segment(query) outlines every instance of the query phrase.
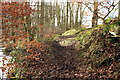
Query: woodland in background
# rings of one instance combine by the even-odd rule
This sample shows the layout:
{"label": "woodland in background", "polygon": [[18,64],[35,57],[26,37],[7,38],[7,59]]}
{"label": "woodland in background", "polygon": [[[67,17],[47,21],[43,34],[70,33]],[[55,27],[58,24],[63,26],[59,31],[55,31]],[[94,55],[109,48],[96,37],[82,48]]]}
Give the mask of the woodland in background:
{"label": "woodland in background", "polygon": [[[67,2],[62,5],[58,3],[49,3],[42,1],[44,2],[36,2],[32,3],[28,2],[5,2],[1,3],[2,25],[2,37],[3,47],[5,47],[5,54],[13,57],[11,61],[12,64],[8,64],[8,66],[14,65],[14,68],[9,70],[9,74],[8,77],[13,78],[81,78],[85,79],[92,78],[90,79],[106,78],[115,79],[113,78],[120,79],[120,58],[119,60],[120,54],[120,18],[120,0],[118,3],[112,2],[93,2],[89,3],[79,2],[75,3]],[[84,25],[84,18],[85,12],[86,7],[93,13],[91,24],[92,22],[92,27],[87,29]],[[69,46],[61,46],[59,42],[69,38],[74,38],[76,42]],[[117,11],[116,7],[118,4],[118,16],[115,18],[108,18],[112,11]],[[73,29],[77,30],[76,34],[66,35],[61,34],[64,32]],[[102,14],[99,10],[105,7],[108,12],[106,14]],[[115,32],[117,36],[110,36],[108,32]],[[98,23],[98,19],[102,19],[104,24],[99,25]],[[76,47],[76,43],[79,43]],[[109,5],[110,6],[106,6],[106,4]]]}

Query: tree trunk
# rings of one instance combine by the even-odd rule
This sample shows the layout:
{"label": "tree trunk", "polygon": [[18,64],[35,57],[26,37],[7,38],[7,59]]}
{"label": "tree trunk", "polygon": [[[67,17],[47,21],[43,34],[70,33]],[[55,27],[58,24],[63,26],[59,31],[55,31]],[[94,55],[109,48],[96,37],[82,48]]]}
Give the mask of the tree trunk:
{"label": "tree trunk", "polygon": [[79,29],[81,29],[82,25],[83,15],[84,9],[82,12],[82,6],[83,8],[82,3],[80,3],[80,15],[79,13],[80,17],[79,22],[79,27],[80,25]]}
{"label": "tree trunk", "polygon": [[39,37],[43,38],[44,32],[44,18],[45,20],[44,13],[44,0],[41,0],[41,18],[40,22],[41,26],[41,31],[40,29],[41,33],[41,36]]}
{"label": "tree trunk", "polygon": [[73,11],[73,6],[75,5],[71,4],[70,7],[70,29],[74,28],[73,27],[74,21],[74,19],[73,14],[74,16]]}
{"label": "tree trunk", "polygon": [[77,7],[75,19],[75,27],[78,28],[78,15],[80,6],[81,5],[77,4]]}
{"label": "tree trunk", "polygon": [[[120,0],[119,0],[118,7],[118,11],[119,9],[118,14],[118,20],[120,20]],[[118,21],[119,26],[118,24],[119,27],[118,30],[118,35],[120,35],[120,22]]]}
{"label": "tree trunk", "polygon": [[94,8],[92,20],[92,27],[97,27],[98,23],[98,0],[95,0],[93,6],[94,4]]}
{"label": "tree trunk", "polygon": [[119,20],[120,18],[120,2],[119,0],[118,7],[119,10],[118,15]]}
{"label": "tree trunk", "polygon": [[67,6],[66,17],[66,30],[68,27],[68,23],[69,25],[68,21],[69,15],[68,17],[69,13],[69,2],[67,2]]}

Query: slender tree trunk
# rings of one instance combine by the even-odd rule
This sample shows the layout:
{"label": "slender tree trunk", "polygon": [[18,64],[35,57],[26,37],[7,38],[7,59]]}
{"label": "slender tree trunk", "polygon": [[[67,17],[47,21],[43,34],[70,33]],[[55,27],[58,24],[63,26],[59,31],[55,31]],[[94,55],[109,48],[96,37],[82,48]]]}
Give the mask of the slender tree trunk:
{"label": "slender tree trunk", "polygon": [[93,6],[94,4],[94,8],[92,20],[92,27],[97,27],[98,23],[98,0],[95,0]]}
{"label": "slender tree trunk", "polygon": [[66,17],[66,27],[67,29],[69,22],[68,24],[69,12],[69,2],[67,2],[67,6]]}
{"label": "slender tree trunk", "polygon": [[[31,31],[35,31],[31,29],[29,30],[28,31],[27,27],[31,27],[31,16],[29,14],[27,17],[26,15],[26,19],[29,20],[25,22],[27,23],[25,27],[25,31],[29,33],[30,35],[29,39],[30,41],[34,40],[34,36],[37,35],[32,33],[35,33]],[[30,2],[25,3],[28,4],[30,7]]]}
{"label": "slender tree trunk", "polygon": [[51,21],[53,17],[53,9],[52,4],[52,0],[51,0],[50,7],[50,17]]}
{"label": "slender tree trunk", "polygon": [[77,7],[75,19],[75,27],[78,28],[78,17],[79,9],[80,7],[78,3],[77,6]]}
{"label": "slender tree trunk", "polygon": [[70,29],[74,28],[73,27],[74,22],[73,11],[73,4],[71,4],[70,7]]}
{"label": "slender tree trunk", "polygon": [[[55,14],[56,16],[55,12],[55,8],[53,7],[52,10],[53,10],[52,14],[53,26],[55,26]],[[53,5],[54,7],[56,5],[55,2],[55,0]]]}
{"label": "slender tree trunk", "polygon": [[36,23],[35,26],[37,26],[38,30],[37,35],[37,39],[41,38],[40,37],[40,15],[39,17],[40,13],[40,5],[39,0],[37,1],[39,2],[36,2],[37,7],[37,11],[36,18],[34,15],[35,18],[33,19],[36,19]]}
{"label": "slender tree trunk", "polygon": [[[119,12],[118,13],[118,20],[120,21],[120,0],[119,0],[118,7]],[[119,26],[118,31],[118,35],[120,35],[120,22],[118,22],[119,25],[117,26]]]}
{"label": "slender tree trunk", "polygon": [[40,32],[41,30],[41,38],[43,38],[44,32],[44,19],[45,21],[44,12],[44,0],[41,0],[41,18],[40,23],[42,26]]}
{"label": "slender tree trunk", "polygon": [[80,29],[82,27],[82,23],[83,15],[82,6],[83,8],[82,3],[80,3],[80,18],[79,23]]}
{"label": "slender tree trunk", "polygon": [[118,17],[120,20],[120,0],[119,0],[118,7],[119,12],[118,13]]}
{"label": "slender tree trunk", "polygon": [[66,30],[65,19],[66,18],[65,15],[65,9],[63,4],[62,7],[61,11],[62,9],[61,13],[62,11],[61,16],[61,25],[64,30]]}
{"label": "slender tree trunk", "polygon": [[60,20],[61,18],[60,17],[61,13],[60,8],[60,4],[59,6],[57,2],[56,4],[57,10],[56,9],[57,13],[57,23],[60,28]]}

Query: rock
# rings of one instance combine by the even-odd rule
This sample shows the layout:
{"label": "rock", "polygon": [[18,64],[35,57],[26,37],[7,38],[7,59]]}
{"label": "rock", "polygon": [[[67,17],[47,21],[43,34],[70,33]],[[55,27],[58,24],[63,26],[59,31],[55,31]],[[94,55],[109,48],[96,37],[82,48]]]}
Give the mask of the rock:
{"label": "rock", "polygon": [[74,35],[80,31],[75,29],[70,29],[72,30],[69,30],[63,33],[62,36],[73,35]]}
{"label": "rock", "polygon": [[80,43],[78,42],[80,41],[76,40],[76,36],[72,37],[74,36],[69,37],[71,36],[67,37],[65,36],[61,36],[56,39],[56,40],[60,45],[61,46],[75,46],[75,47]]}
{"label": "rock", "polygon": [[75,46],[77,46],[75,45],[79,42],[77,41],[73,38],[68,38],[70,39],[66,39],[59,42],[60,45],[63,46],[73,46],[71,45]]}
{"label": "rock", "polygon": [[78,39],[77,41],[76,38],[77,36],[76,35],[79,31],[80,30],[73,29],[71,30],[69,30],[65,32],[60,36],[61,35],[57,36],[58,37],[54,40],[58,42],[60,42],[58,43],[62,46],[72,46],[76,47],[79,43]]}

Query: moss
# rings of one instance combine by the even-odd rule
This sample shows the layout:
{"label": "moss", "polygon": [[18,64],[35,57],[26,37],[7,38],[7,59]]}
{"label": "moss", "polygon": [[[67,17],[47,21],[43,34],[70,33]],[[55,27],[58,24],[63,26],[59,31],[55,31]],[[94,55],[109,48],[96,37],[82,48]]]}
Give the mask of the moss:
{"label": "moss", "polygon": [[62,36],[60,35],[56,35],[52,37],[52,40],[56,40],[59,36]]}
{"label": "moss", "polygon": [[18,52],[15,50],[14,50],[11,52],[10,53],[11,56],[15,56]]}
{"label": "moss", "polygon": [[80,31],[75,29],[70,29],[72,30],[69,30],[63,33],[62,36],[73,35],[74,35]]}

